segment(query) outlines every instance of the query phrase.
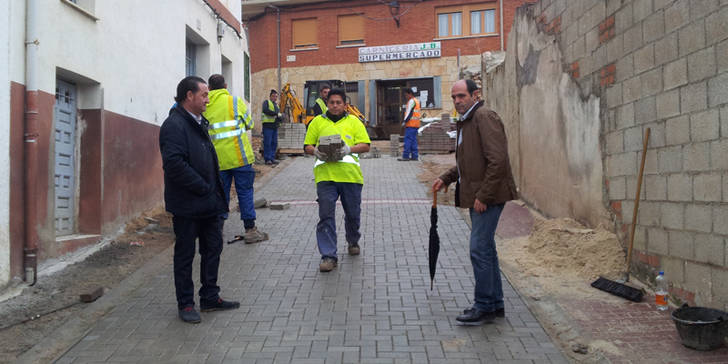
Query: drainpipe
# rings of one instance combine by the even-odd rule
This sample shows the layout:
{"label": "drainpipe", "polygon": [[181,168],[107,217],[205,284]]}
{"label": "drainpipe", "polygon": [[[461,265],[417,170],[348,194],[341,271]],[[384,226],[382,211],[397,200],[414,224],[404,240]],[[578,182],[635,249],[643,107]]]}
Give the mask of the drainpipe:
{"label": "drainpipe", "polygon": [[274,5],[267,5],[276,10],[277,14],[277,66],[278,88],[278,92],[281,92],[282,88],[281,67],[281,47],[280,42],[281,44],[280,27],[280,8]]}
{"label": "drainpipe", "polygon": [[499,10],[500,16],[499,14],[500,22],[499,20],[500,34],[500,51],[504,51],[504,33],[503,35],[504,29],[504,24],[503,26],[504,21],[503,16],[503,0],[500,0]]}
{"label": "drainpipe", "polygon": [[36,222],[38,206],[33,187],[38,177],[38,143],[39,135],[38,118],[39,120],[37,73],[37,56],[39,44],[37,30],[37,22],[38,0],[26,0],[26,72],[25,77],[26,85],[24,139],[24,151],[25,171],[23,183],[24,197],[24,259],[25,281],[32,286],[37,282],[37,258],[38,234],[36,228]]}

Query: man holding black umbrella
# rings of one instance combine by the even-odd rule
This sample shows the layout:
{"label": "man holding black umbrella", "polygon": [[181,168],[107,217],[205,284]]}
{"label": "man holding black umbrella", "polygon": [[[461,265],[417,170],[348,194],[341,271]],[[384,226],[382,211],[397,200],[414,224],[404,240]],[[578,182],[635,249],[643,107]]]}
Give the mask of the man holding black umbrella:
{"label": "man holding black umbrella", "polygon": [[504,126],[498,114],[483,105],[483,100],[479,101],[479,89],[473,80],[459,80],[452,86],[452,97],[456,111],[461,115],[457,125],[456,165],[433,182],[433,193],[456,181],[455,206],[469,209],[472,225],[470,240],[470,253],[475,279],[474,305],[466,310],[455,319],[465,325],[477,325],[488,322],[505,315],[500,271],[495,243],[495,231],[506,201],[518,198],[509,160],[507,142]]}

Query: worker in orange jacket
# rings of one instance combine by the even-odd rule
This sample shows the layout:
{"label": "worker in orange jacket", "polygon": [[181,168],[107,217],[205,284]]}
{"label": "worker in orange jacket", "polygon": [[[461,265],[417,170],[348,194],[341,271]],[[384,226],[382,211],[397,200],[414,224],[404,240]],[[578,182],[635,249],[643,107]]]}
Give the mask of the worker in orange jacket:
{"label": "worker in orange jacket", "polygon": [[401,158],[398,158],[399,161],[418,161],[418,147],[417,136],[421,121],[421,112],[420,101],[416,98],[412,89],[408,88],[405,91],[405,95],[408,100],[404,116],[403,125],[405,126],[404,147],[403,153]]}

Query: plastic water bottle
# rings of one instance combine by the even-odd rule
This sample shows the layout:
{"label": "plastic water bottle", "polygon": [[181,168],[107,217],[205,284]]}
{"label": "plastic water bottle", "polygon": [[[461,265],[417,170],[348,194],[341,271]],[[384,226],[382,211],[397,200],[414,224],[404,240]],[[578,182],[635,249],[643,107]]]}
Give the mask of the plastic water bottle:
{"label": "plastic water bottle", "polygon": [[660,271],[656,278],[656,282],[655,301],[658,311],[664,311],[668,309],[668,301],[667,283],[664,276],[664,271]]}

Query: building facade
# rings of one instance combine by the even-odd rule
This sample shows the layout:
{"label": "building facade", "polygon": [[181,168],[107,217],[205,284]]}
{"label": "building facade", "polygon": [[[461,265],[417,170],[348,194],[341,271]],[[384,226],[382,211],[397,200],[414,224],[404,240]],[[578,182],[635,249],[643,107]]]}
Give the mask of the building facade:
{"label": "building facade", "polygon": [[246,95],[247,40],[241,26],[241,4],[235,0],[165,0],[159,1],[27,0],[1,2],[0,19],[8,30],[0,35],[0,128],[0,156],[0,287],[16,276],[34,280],[38,263],[100,241],[102,235],[116,232],[131,217],[163,202],[163,179],[157,132],[172,105],[177,83],[187,74],[206,78],[213,73],[223,73],[235,95]]}
{"label": "building facade", "polygon": [[[503,50],[516,8],[525,2],[521,0],[449,0],[383,2],[374,0],[336,1],[268,1],[244,0],[243,5],[243,18],[251,36],[250,42],[253,91],[253,105],[260,105],[268,96],[268,91],[289,83],[305,105],[311,105],[318,92],[315,88],[304,88],[307,81],[343,80],[350,102],[364,112],[370,124],[384,129],[384,134],[398,133],[402,115],[402,106],[407,102],[402,91],[407,87],[417,88],[425,116],[438,116],[453,109],[448,99],[450,87],[459,77],[460,71],[467,68],[480,69],[482,53]],[[260,117],[260,107],[254,107],[255,116]]]}

